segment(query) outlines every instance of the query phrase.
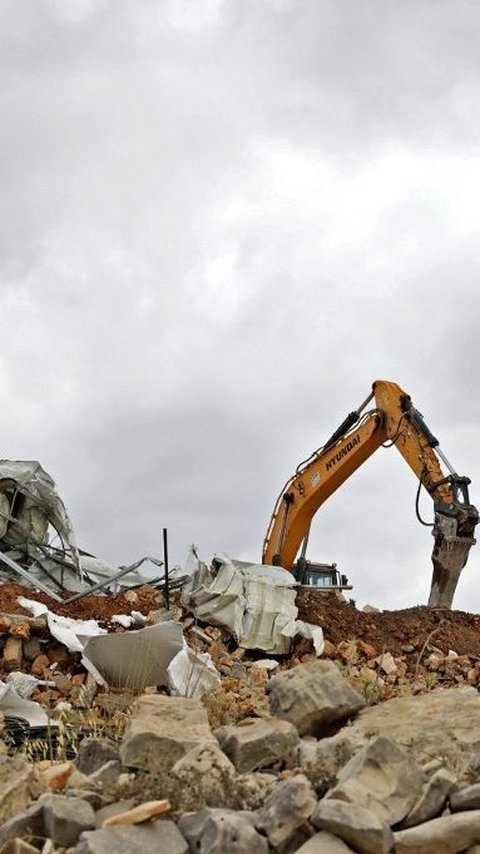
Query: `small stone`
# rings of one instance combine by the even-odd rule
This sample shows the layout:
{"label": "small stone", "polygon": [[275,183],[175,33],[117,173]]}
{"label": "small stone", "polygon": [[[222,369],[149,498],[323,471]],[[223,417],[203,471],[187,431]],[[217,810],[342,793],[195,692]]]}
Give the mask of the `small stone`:
{"label": "small stone", "polygon": [[109,739],[89,737],[91,738],[84,738],[80,743],[76,759],[77,768],[84,774],[89,775],[96,771],[110,761],[119,759],[119,750]]}
{"label": "small stone", "polygon": [[119,777],[122,772],[122,766],[119,760],[112,759],[104,764],[98,769],[89,775],[90,784],[103,787],[111,786],[113,784],[117,782]]}
{"label": "small stone", "polygon": [[31,669],[31,673],[36,676],[40,678],[44,677],[45,670],[49,667],[50,663],[48,658],[45,654],[40,654],[34,659]]}
{"label": "small stone", "polygon": [[26,661],[33,662],[41,653],[41,647],[39,639],[36,637],[31,637],[25,641],[23,647],[24,657]]}
{"label": "small stone", "polygon": [[70,777],[76,768],[71,761],[60,763],[50,764],[46,767],[40,769],[38,775],[39,782],[44,786],[52,791],[60,791],[64,790]]}
{"label": "small stone", "polygon": [[234,766],[216,743],[207,743],[193,748],[173,766],[168,777],[177,784],[176,790],[181,792],[180,801],[176,807],[184,810],[190,810],[201,809],[205,807],[231,807],[236,799],[236,775]]}
{"label": "small stone", "polygon": [[473,810],[439,817],[410,829],[398,831],[394,835],[395,854],[431,854],[438,852],[453,854],[464,851],[480,840],[480,810]]}
{"label": "small stone", "polygon": [[[17,837],[17,838],[9,840],[1,847],[0,854],[39,854],[39,849],[28,842],[27,841]],[[43,854],[43,848],[41,853]]]}
{"label": "small stone", "polygon": [[0,761],[0,822],[4,822],[27,808],[32,798],[31,790],[33,777],[33,768],[31,764],[26,762],[24,758],[20,756],[13,757],[1,756]]}
{"label": "small stone", "polygon": [[102,827],[109,827],[119,825],[132,825],[141,823],[155,817],[169,812],[171,808],[170,802],[167,798],[162,800],[156,800],[143,803],[126,811],[110,816],[104,820]]}
{"label": "small stone", "polygon": [[23,652],[23,647],[21,639],[9,636],[7,639],[3,652],[3,659],[5,668],[9,671],[22,670]]}
{"label": "small stone", "polygon": [[381,671],[382,671],[388,676],[392,674],[395,674],[397,670],[397,666],[395,662],[391,653],[387,652],[378,657],[376,661]]}

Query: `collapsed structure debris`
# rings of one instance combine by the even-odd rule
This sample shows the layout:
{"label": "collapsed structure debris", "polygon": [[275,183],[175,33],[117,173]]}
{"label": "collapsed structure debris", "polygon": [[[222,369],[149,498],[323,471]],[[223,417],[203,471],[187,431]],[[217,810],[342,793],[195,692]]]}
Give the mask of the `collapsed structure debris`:
{"label": "collapsed structure debris", "polygon": [[[162,588],[161,576],[144,585],[139,570],[145,560],[116,570],[76,547],[72,526],[47,474],[32,463],[7,480],[8,520],[0,541],[4,564],[0,586],[0,853],[51,854],[68,850],[77,854],[97,854],[104,851],[224,854],[249,854],[253,845],[266,854],[313,854],[314,850],[395,854],[411,851],[473,852],[480,841],[480,756],[478,752],[480,665],[480,616],[422,608],[387,613],[371,607],[362,612],[336,594],[298,586],[291,574],[279,567],[256,566],[218,554],[208,567],[192,548],[184,568],[176,570],[170,598]],[[54,548],[51,525],[63,538]]]}

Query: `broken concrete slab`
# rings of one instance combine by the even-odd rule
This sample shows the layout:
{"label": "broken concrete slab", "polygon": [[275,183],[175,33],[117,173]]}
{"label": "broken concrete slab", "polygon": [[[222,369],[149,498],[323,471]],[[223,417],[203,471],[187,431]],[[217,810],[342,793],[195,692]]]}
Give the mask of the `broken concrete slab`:
{"label": "broken concrete slab", "polygon": [[310,820],[314,826],[327,831],[341,839],[361,854],[388,854],[393,846],[393,835],[387,823],[381,821],[374,813],[362,806],[333,799],[322,798]]}
{"label": "broken concrete slab", "polygon": [[120,827],[104,828],[83,833],[75,848],[72,850],[72,854],[114,854],[157,854],[163,851],[169,854],[189,854],[189,844],[173,822],[166,820],[149,821],[145,826]]}
{"label": "broken concrete slab", "polygon": [[209,726],[206,710],[198,700],[180,697],[176,698],[159,695],[145,694],[140,697],[134,707],[131,718],[121,744],[120,754],[123,764],[127,766],[155,772],[169,772],[173,765],[194,747],[205,744],[217,744]]}
{"label": "broken concrete slab", "polygon": [[317,805],[317,799],[314,791],[309,781],[302,773],[276,785],[262,807],[257,813],[255,819],[256,828],[266,834],[271,845],[277,848],[284,845],[291,839],[294,834],[311,816]]}
{"label": "broken concrete slab", "polygon": [[379,736],[374,738],[353,757],[339,773],[338,782],[326,795],[326,799],[334,799],[364,807],[374,813],[380,821],[388,825],[394,825],[403,820],[418,800],[422,791],[423,778],[420,769],[407,751],[396,744],[393,740],[383,736]]}
{"label": "broken concrete slab", "polygon": [[365,699],[347,683],[334,663],[322,660],[308,662],[274,676],[267,685],[272,713],[278,717],[290,721],[297,729],[300,735],[311,734],[318,736],[327,736],[344,721],[365,707]]}
{"label": "broken concrete slab", "polygon": [[267,719],[252,718],[243,720],[240,726],[230,725],[219,728],[214,734],[218,740],[222,749],[233,763],[238,773],[245,773],[256,770],[268,768],[277,763],[292,765],[296,760],[299,741],[298,731],[290,722],[272,717]]}
{"label": "broken concrete slab", "polygon": [[253,825],[253,813],[238,812],[230,810],[216,809],[206,809],[201,811],[186,813],[180,818],[179,829],[190,844],[190,850],[203,854],[252,854],[252,850],[259,854],[268,854],[268,843],[265,837],[258,833]]}

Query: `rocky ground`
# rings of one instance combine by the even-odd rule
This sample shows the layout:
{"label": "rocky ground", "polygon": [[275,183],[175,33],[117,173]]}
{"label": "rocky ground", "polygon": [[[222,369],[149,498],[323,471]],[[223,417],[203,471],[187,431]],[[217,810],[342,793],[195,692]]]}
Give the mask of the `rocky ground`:
{"label": "rocky ground", "polygon": [[66,606],[14,583],[0,586],[0,679],[7,680],[15,673],[31,674],[44,681],[31,695],[53,718],[48,732],[36,733],[5,717],[0,744],[0,854],[90,854],[144,852],[223,854],[257,851],[284,854],[407,852],[480,852],[480,616],[418,607],[396,612],[363,612],[333,595],[302,589],[297,596],[299,618],[324,627],[325,651],[318,659],[309,641],[295,640],[290,655],[266,659],[264,654],[239,649],[221,628],[197,624],[174,594],[170,617],[182,623],[186,642],[198,652],[208,652],[222,678],[219,687],[200,698],[169,696],[167,689],[150,686],[141,692],[97,686],[79,656],[51,637],[44,616],[34,619],[17,602],[19,595],[42,601],[55,613],[79,619],[96,619],[112,633],[127,631],[111,620],[115,614],[140,611],[151,625],[165,617],[165,603],[161,592],[148,586],[116,596],[89,597]]}

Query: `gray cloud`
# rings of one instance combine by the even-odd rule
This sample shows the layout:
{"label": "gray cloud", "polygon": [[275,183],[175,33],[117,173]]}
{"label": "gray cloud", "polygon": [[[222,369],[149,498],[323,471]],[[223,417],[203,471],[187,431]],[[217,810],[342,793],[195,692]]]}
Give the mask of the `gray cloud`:
{"label": "gray cloud", "polygon": [[[188,543],[194,539],[207,558],[216,549],[257,560],[276,495],[290,473],[366,395],[374,378],[391,378],[409,391],[458,468],[480,484],[480,463],[476,443],[478,416],[478,225],[480,208],[478,8],[477,3],[280,0],[265,2],[115,0],[4,2],[0,10],[0,218],[0,303],[3,323],[0,374],[4,457],[38,458],[56,478],[84,547],[118,563],[160,548],[162,525],[171,531],[173,560],[183,561]],[[431,538],[414,520],[415,480],[394,450],[380,452],[318,513],[311,539],[311,557],[337,561],[355,584],[354,597],[392,606],[425,601],[429,581]],[[458,594],[458,604],[475,609],[480,596],[479,558],[474,554]]]}

